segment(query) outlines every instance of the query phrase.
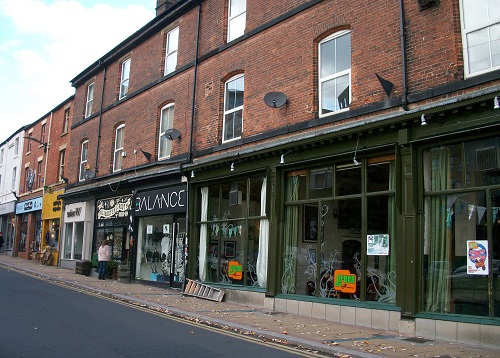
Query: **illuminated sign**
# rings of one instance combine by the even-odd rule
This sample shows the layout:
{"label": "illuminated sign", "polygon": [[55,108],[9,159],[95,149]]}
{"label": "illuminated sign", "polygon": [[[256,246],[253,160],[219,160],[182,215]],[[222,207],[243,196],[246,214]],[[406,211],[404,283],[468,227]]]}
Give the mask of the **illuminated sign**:
{"label": "illuminated sign", "polygon": [[356,274],[351,274],[349,270],[334,270],[334,289],[346,293],[356,293]]}
{"label": "illuminated sign", "polygon": [[229,261],[228,266],[228,277],[232,278],[236,280],[240,280],[243,278],[242,267],[238,262],[239,261],[234,261]]}

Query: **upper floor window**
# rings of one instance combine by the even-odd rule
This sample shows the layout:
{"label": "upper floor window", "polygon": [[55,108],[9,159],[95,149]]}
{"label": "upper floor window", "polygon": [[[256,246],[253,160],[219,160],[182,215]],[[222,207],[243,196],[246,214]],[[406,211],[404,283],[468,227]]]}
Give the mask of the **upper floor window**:
{"label": "upper floor window", "polygon": [[46,127],[46,123],[44,123],[43,125],[42,123],[41,130],[41,136],[40,141],[43,143],[45,143]]}
{"label": "upper floor window", "polygon": [[13,167],[12,174],[11,191],[15,191],[14,192],[18,189],[16,187],[17,177],[17,168],[15,167]]}
{"label": "upper floor window", "polygon": [[122,62],[121,75],[120,89],[119,98],[120,99],[124,98],[127,95],[129,87],[129,83],[130,69],[131,60],[130,58]]}
{"label": "upper floor window", "polygon": [[[27,153],[30,153],[32,148],[31,149],[32,143],[31,138],[28,138],[27,151]],[[32,137],[32,132],[30,132],[28,137]]]}
{"label": "upper floor window", "polygon": [[66,149],[61,149],[59,155],[59,170],[58,172],[59,176],[59,180],[63,180],[62,179],[64,176],[65,161]]}
{"label": "upper floor window", "polygon": [[177,26],[176,28],[167,33],[166,40],[166,49],[165,68],[164,75],[166,75],[174,71],[175,71],[177,63],[178,43],[179,32],[179,28]]}
{"label": "upper floor window", "polygon": [[41,160],[37,162],[37,170],[35,173],[36,176],[35,181],[35,187],[33,188],[39,188],[41,187],[43,182],[42,167],[42,162]]}
{"label": "upper floor window", "polygon": [[174,104],[170,104],[162,108],[161,113],[160,123],[159,138],[159,159],[162,159],[170,157],[172,146],[172,141],[165,136],[165,132],[169,129],[173,128],[174,110]]}
{"label": "upper floor window", "polygon": [[113,168],[113,172],[118,171],[122,169],[122,154],[124,153],[123,149],[124,139],[124,131],[125,125],[123,124],[118,127],[117,127],[115,135],[114,157]]}
{"label": "upper floor window", "polygon": [[64,116],[62,132],[62,134],[64,134],[68,132],[69,125],[70,113],[70,108],[66,108],[68,109],[65,109]]}
{"label": "upper floor window", "polygon": [[94,87],[94,83],[92,81],[87,87],[86,107],[85,112],[85,118],[89,117],[92,113],[93,107]]}
{"label": "upper floor window", "polygon": [[244,89],[244,75],[239,75],[232,78],[225,83],[224,104],[223,140],[223,141],[227,141],[239,138],[241,136],[243,128],[243,111]]}
{"label": "upper floor window", "polygon": [[0,165],[3,165],[4,155],[4,149],[2,148],[0,152]]}
{"label": "upper floor window", "polygon": [[87,140],[82,143],[81,150],[80,158],[79,177],[79,181],[81,181],[85,180],[85,170],[87,169],[87,165],[88,149],[89,141]]}
{"label": "upper floor window", "polygon": [[19,138],[17,137],[15,138],[14,147],[14,155],[17,156],[19,152]]}
{"label": "upper floor window", "polygon": [[229,42],[243,35],[245,30],[246,22],[246,0],[229,0],[228,13],[228,22],[227,41]]}
{"label": "upper floor window", "polygon": [[461,3],[462,17],[461,15],[462,33],[466,76],[479,74],[487,72],[491,70],[500,68],[500,3],[496,0],[462,0]]}
{"label": "upper floor window", "polygon": [[320,111],[319,115],[322,116],[344,109],[348,109],[350,102],[351,95],[350,91],[351,73],[351,47],[350,32],[346,31],[333,34],[319,43],[319,72],[319,105]]}

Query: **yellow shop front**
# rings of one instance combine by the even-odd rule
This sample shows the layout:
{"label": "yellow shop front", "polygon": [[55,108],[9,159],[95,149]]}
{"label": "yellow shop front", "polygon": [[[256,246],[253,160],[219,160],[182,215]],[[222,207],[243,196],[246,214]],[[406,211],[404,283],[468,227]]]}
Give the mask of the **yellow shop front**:
{"label": "yellow shop front", "polygon": [[50,250],[52,254],[50,264],[53,265],[58,265],[59,260],[60,242],[60,227],[62,215],[62,210],[63,204],[62,199],[58,199],[58,196],[64,193],[64,190],[61,190],[52,192],[45,193],[43,197],[42,214],[42,226],[41,251]]}

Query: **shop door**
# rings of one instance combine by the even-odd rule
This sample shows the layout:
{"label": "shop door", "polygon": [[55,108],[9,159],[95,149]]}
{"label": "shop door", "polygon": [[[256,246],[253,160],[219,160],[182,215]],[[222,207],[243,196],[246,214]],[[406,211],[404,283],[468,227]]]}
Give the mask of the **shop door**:
{"label": "shop door", "polygon": [[169,249],[165,250],[162,248],[162,252],[168,252],[168,255],[163,262],[163,270],[169,277],[170,286],[180,288],[183,284],[185,276],[185,252],[184,248],[186,247],[185,243],[186,235],[186,218],[183,216],[174,216],[172,227],[171,238],[167,244]]}

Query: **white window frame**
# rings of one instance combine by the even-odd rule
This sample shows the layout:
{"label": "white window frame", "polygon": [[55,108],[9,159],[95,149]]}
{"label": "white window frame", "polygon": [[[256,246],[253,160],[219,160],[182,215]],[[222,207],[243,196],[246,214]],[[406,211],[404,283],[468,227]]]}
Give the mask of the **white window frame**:
{"label": "white window frame", "polygon": [[167,33],[166,38],[166,48],[165,63],[164,76],[175,71],[177,64],[178,47],[179,33],[179,27],[176,27]]}
{"label": "white window frame", "polygon": [[[329,36],[322,40],[318,45],[318,83],[319,105],[319,116],[322,117],[331,115],[339,112],[348,110],[351,102],[351,74],[352,62],[348,69],[341,70],[321,77],[323,63],[322,62],[322,50],[321,52],[322,45],[331,41],[335,41],[335,46],[338,39],[346,35],[350,35],[350,31],[340,31]],[[323,111],[323,83],[334,81],[337,85],[337,80],[346,76],[348,77],[348,103],[342,106],[338,101],[339,93],[335,92],[334,98],[335,104],[335,109],[332,111]],[[351,46],[348,47],[351,52]],[[350,58],[350,52],[349,53]]]}
{"label": "white window frame", "polygon": [[89,144],[89,140],[85,140],[81,145],[80,160],[80,164],[79,181],[83,181],[85,180],[85,176],[84,174],[86,169],[87,163]]}
{"label": "white window frame", "polygon": [[[491,31],[494,26],[497,33],[500,32],[500,8],[494,7],[493,1],[489,0],[460,0],[461,20],[461,28],[464,59],[465,77],[470,77],[490,72],[500,68],[500,38],[495,40],[498,43],[494,44],[491,38]],[[482,60],[489,63],[481,68],[476,69],[471,66],[471,60],[472,55],[469,47],[481,48],[488,53],[488,58],[484,57]],[[475,35],[482,40],[487,39],[479,47],[476,43],[470,44],[470,38]],[[465,14],[473,16],[473,12],[477,14],[478,20],[471,22],[466,20],[475,20],[472,18],[467,19]],[[465,3],[469,4],[470,1],[470,8]]]}
{"label": "white window frame", "polygon": [[227,42],[230,42],[244,35],[246,24],[246,0],[228,0],[228,17],[227,38]]}
{"label": "white window frame", "polygon": [[64,148],[59,151],[59,180],[63,180],[62,179],[64,175],[65,159],[66,153],[66,149]]}
{"label": "white window frame", "polygon": [[[244,114],[243,116],[244,93],[244,74],[240,74],[231,78],[225,82],[224,87],[224,111],[223,124],[222,141],[226,142],[234,140],[241,138],[243,132]],[[240,106],[235,107],[227,108],[228,106],[227,101],[229,100],[228,95],[228,85],[236,81],[239,81],[241,78],[243,81],[243,100]],[[235,135],[234,129],[231,137],[226,136],[226,129],[227,117],[232,116],[234,122],[235,115],[241,111],[241,131],[239,134]]]}
{"label": "white window frame", "polygon": [[158,152],[158,156],[159,160],[164,159],[170,158],[172,147],[172,140],[167,139],[164,133],[168,130],[173,128],[173,124],[175,112],[175,108],[174,103],[170,103],[165,106],[161,109],[160,122],[159,139]]}
{"label": "white window frame", "polygon": [[63,123],[62,134],[66,134],[68,132],[69,126],[70,112],[70,108],[66,108],[64,112],[64,118]]}
{"label": "white window frame", "polygon": [[124,132],[125,124],[121,124],[116,128],[115,133],[114,155],[113,166],[113,172],[121,171],[122,167],[122,161],[124,150],[123,151],[124,139]]}
{"label": "white window frame", "polygon": [[15,138],[14,147],[14,156],[17,156],[19,153],[19,137],[17,137]]}
{"label": "white window frame", "polygon": [[94,81],[87,86],[86,109],[85,110],[85,118],[90,117],[88,116],[92,115],[93,107],[94,87]]}
{"label": "white window frame", "polygon": [[119,99],[123,99],[127,95],[129,87],[130,72],[131,60],[129,57],[128,59],[124,60],[121,65],[121,75],[120,88]]}
{"label": "white window frame", "polygon": [[17,176],[17,167],[13,167],[12,175],[11,190],[11,191],[16,192],[17,190],[16,186]]}

